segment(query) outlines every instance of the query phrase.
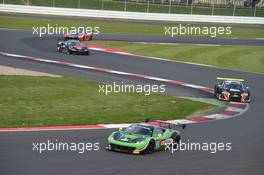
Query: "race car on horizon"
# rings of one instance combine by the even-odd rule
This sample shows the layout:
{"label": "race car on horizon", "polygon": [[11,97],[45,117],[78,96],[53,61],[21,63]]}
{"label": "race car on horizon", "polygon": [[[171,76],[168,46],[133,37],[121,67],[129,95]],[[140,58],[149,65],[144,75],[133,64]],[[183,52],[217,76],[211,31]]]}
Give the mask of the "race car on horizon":
{"label": "race car on horizon", "polygon": [[251,101],[250,90],[249,92],[249,87],[247,87],[243,84],[244,80],[243,79],[225,78],[219,77],[216,79],[221,81],[221,82],[216,84],[214,88],[214,96],[220,100],[227,101],[232,101],[245,102],[243,103],[249,102]]}
{"label": "race car on horizon", "polygon": [[[166,146],[170,145],[174,146],[179,143],[181,138],[180,135],[180,131],[171,129],[170,124],[165,122],[158,121],[158,126],[156,122],[149,122],[142,124],[133,124],[128,127],[124,129],[120,129],[114,132],[108,137],[106,149],[114,151],[127,153],[138,154],[149,154],[159,150],[164,150]],[[162,127],[162,124],[168,125],[169,128]],[[186,125],[182,125],[183,130]]]}
{"label": "race car on horizon", "polygon": [[80,54],[89,55],[90,53],[90,51],[87,45],[83,43],[78,40],[68,40],[66,41],[62,41],[57,44],[57,50],[60,52],[68,54]]}
{"label": "race car on horizon", "polygon": [[86,33],[85,31],[81,30],[72,30],[69,32],[64,34],[64,39],[65,41],[73,39],[77,39],[81,41],[87,41],[92,40],[93,36],[93,34],[91,33]]}

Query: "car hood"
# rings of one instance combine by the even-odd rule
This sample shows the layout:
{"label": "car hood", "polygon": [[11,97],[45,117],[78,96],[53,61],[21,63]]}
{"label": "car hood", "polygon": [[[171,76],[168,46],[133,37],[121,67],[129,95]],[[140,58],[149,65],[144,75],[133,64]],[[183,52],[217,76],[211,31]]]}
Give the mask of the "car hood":
{"label": "car hood", "polygon": [[114,140],[125,142],[129,142],[130,143],[135,139],[142,138],[144,139],[148,137],[148,136],[141,135],[137,134],[130,134],[122,132],[115,132],[113,136]]}
{"label": "car hood", "polygon": [[83,45],[76,45],[74,46],[73,47],[73,48],[78,49],[84,49],[85,48],[86,50],[87,47]]}
{"label": "car hood", "polygon": [[241,90],[237,89],[229,89],[228,91],[231,93],[241,93]]}

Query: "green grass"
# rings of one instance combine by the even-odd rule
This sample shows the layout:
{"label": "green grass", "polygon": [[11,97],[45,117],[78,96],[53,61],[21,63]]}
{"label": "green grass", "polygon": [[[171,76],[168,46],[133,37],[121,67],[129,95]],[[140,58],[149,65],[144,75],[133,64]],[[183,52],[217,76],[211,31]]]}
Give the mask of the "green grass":
{"label": "green grass", "polygon": [[[75,27],[83,26],[98,27],[100,28],[100,34],[121,34],[144,35],[148,35],[165,36],[165,32],[164,25],[139,24],[128,23],[116,22],[102,22],[74,20],[66,20],[44,19],[32,18],[16,17],[12,17],[0,16],[0,28],[11,28],[20,29],[33,30],[33,26],[36,27],[47,26],[48,23],[51,26],[56,26]],[[236,26],[232,28],[232,35],[217,35],[220,37],[228,37],[249,38],[264,38],[264,33],[262,29],[258,29],[240,28]]]}
{"label": "green grass", "polygon": [[[147,12],[147,3],[127,3],[125,8],[125,2],[121,2],[106,0],[80,0],[80,4],[78,4],[78,0],[54,0],[55,3],[53,5],[53,0],[32,0],[31,5],[41,6],[58,7],[75,8],[90,9],[100,9],[109,10],[124,11],[126,8],[126,11],[143,12]],[[184,14],[191,14],[191,6],[177,5],[171,5],[171,13]],[[149,8],[149,12],[162,13],[169,13],[169,5],[151,4],[150,2]],[[205,7],[193,6],[193,14],[197,14],[212,15],[212,7]],[[254,8],[237,8],[235,15],[238,16],[254,16]],[[216,6],[214,15],[220,15],[233,16],[233,8],[217,8]],[[5,0],[5,3],[25,5],[27,1],[25,0]],[[257,8],[256,16],[264,17],[264,10],[259,8]]]}
{"label": "green grass", "polygon": [[76,125],[104,123],[140,122],[142,122],[145,118],[170,119],[184,118],[200,110],[214,109],[213,105],[203,103],[165,95],[153,94],[146,96],[141,93],[112,93],[107,96],[98,92],[99,88],[98,83],[72,78],[37,77],[23,76],[0,76],[0,90],[1,94],[0,103],[0,127],[15,127],[38,126],[65,125]]}
{"label": "green grass", "polygon": [[147,44],[142,44],[126,42],[112,42],[96,41],[92,41],[93,44],[124,50],[140,55],[152,56],[157,57],[173,60],[183,61],[210,65],[227,68],[253,72],[264,73],[264,46],[208,46],[186,45],[169,45]]}

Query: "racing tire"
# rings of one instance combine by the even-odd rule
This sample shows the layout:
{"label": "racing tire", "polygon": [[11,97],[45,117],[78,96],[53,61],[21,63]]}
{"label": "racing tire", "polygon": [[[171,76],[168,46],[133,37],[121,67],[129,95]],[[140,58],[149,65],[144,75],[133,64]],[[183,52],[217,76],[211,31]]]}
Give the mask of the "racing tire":
{"label": "racing tire", "polygon": [[59,46],[57,46],[57,51],[60,52],[61,52],[61,47]]}
{"label": "racing tire", "polygon": [[251,103],[252,101],[251,97],[250,95],[245,103]]}
{"label": "racing tire", "polygon": [[181,140],[181,139],[180,135],[179,135],[175,133],[174,133],[172,137],[171,137],[173,140],[173,148],[176,148],[179,144]]}
{"label": "racing tire", "polygon": [[71,53],[67,48],[66,53],[66,54],[70,55]]}
{"label": "racing tire", "polygon": [[215,97],[219,99],[219,91],[217,87],[215,85],[214,92]]}
{"label": "racing tire", "polygon": [[222,99],[221,95],[223,94],[219,94],[217,91],[215,94],[215,96],[216,98],[221,101]]}
{"label": "racing tire", "polygon": [[217,99],[222,100],[220,99],[221,93],[221,92],[218,87],[218,83],[216,86],[215,84],[214,90],[214,94]]}
{"label": "racing tire", "polygon": [[218,94],[215,90],[214,95],[217,99],[218,98]]}
{"label": "racing tire", "polygon": [[252,99],[251,98],[250,91],[248,91],[248,99],[247,103],[250,103]]}
{"label": "racing tire", "polygon": [[144,154],[150,154],[154,152],[155,148],[155,141],[154,140],[150,140],[149,144],[148,145],[144,151]]}
{"label": "racing tire", "polygon": [[216,93],[215,95],[218,100],[220,100],[220,94]]}

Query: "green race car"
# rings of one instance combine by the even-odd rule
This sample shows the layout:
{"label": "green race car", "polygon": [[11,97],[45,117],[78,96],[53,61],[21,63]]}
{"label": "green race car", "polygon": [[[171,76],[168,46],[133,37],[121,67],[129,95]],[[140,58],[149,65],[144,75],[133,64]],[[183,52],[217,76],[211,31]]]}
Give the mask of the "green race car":
{"label": "green race car", "polygon": [[[108,144],[106,148],[109,150],[128,153],[137,154],[149,154],[155,151],[161,150],[165,149],[167,145],[178,144],[180,141],[180,131],[171,129],[171,124],[159,121],[157,122],[149,122],[142,124],[133,124],[128,127],[124,129],[120,129],[114,132],[108,137],[107,144]],[[162,127],[161,124],[165,124],[169,126],[168,128]],[[183,129],[186,125],[182,125]]]}

